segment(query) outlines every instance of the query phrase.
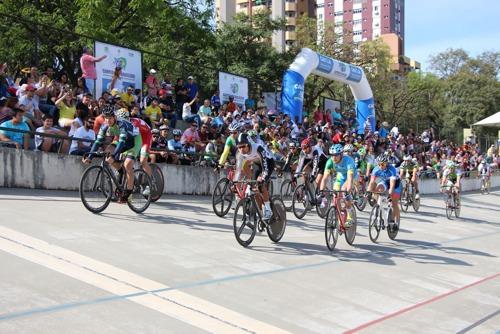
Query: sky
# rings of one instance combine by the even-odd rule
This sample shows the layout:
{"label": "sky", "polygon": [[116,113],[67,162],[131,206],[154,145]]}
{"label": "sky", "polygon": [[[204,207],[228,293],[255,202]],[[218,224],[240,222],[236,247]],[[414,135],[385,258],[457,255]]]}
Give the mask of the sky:
{"label": "sky", "polygon": [[471,56],[475,56],[485,51],[495,51],[500,52],[500,0],[405,0],[405,55],[420,62],[424,71],[429,71],[429,57],[450,48],[464,48]]}

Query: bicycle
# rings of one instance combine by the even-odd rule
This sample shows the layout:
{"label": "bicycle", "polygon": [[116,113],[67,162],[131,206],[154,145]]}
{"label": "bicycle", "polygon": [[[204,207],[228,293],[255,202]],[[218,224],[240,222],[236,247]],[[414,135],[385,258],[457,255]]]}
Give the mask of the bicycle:
{"label": "bicycle", "polygon": [[283,181],[280,187],[280,197],[284,204],[287,211],[291,211],[292,209],[292,204],[293,194],[297,186],[297,182],[296,178],[290,178],[292,179],[287,179]]}
{"label": "bicycle", "polygon": [[[301,184],[296,187],[293,193],[292,200],[292,210],[297,219],[302,219],[307,213],[307,211],[311,210],[313,205],[314,207],[315,205],[317,213],[320,218],[325,218],[329,208],[330,204],[330,198],[328,198],[327,204],[325,207],[321,207],[321,203],[316,199],[316,195],[318,192],[315,186],[315,183],[310,181],[308,173],[300,173],[296,176],[304,175],[305,182]],[[302,205],[298,204],[301,203]],[[301,205],[303,208],[302,210]]]}
{"label": "bicycle", "polygon": [[252,243],[258,229],[262,231],[266,229],[269,239],[275,243],[279,242],[282,238],[284,234],[286,226],[286,210],[284,205],[279,196],[274,196],[271,200],[272,217],[268,221],[264,221],[261,206],[258,202],[263,203],[262,195],[256,186],[260,182],[253,180],[246,180],[242,181],[235,181],[234,184],[241,184],[251,187],[246,196],[239,201],[236,207],[233,222],[234,232],[236,239],[241,246],[247,247]]}
{"label": "bicycle", "polygon": [[490,185],[489,176],[485,174],[481,174],[481,189],[480,187],[481,194],[489,194],[490,192]]}
{"label": "bicycle", "polygon": [[379,195],[371,211],[369,219],[369,236],[371,241],[375,243],[379,237],[380,231],[385,229],[387,226],[387,232],[390,239],[393,240],[396,238],[399,230],[400,223],[400,219],[396,220],[393,219],[393,215],[392,202],[388,196],[387,192],[380,193],[374,192],[369,192],[373,195]]}
{"label": "bicycle", "polygon": [[164,176],[159,166],[153,163],[149,163],[149,166],[151,170],[151,176],[150,174],[151,184],[151,202],[155,202],[159,200],[161,197],[163,193],[164,187]]}
{"label": "bicycle", "polygon": [[[79,187],[79,192],[82,203],[84,207],[93,213],[99,213],[105,210],[111,201],[114,194],[118,199],[126,188],[127,180],[123,166],[121,166],[123,173],[121,179],[111,168],[105,160],[110,154],[103,152],[92,153],[93,157],[102,159],[99,165],[89,166],[82,175]],[[151,202],[151,191],[147,192],[146,188],[152,189],[151,181],[146,172],[141,169],[136,169],[133,171],[134,181],[132,192],[129,197],[127,203],[130,209],[137,213],[142,213],[148,208]],[[87,153],[84,158],[91,154]],[[98,202],[97,206],[93,205]]]}
{"label": "bicycle", "polygon": [[240,200],[245,197],[246,185],[244,185],[241,187],[235,187],[233,182],[235,171],[235,165],[229,165],[228,168],[227,177],[223,177],[217,181],[214,190],[212,194],[212,204],[213,210],[216,215],[220,217],[226,216],[230,209],[236,194]]}
{"label": "bicycle", "polygon": [[403,212],[407,212],[410,204],[411,204],[415,212],[418,212],[420,205],[420,199],[416,199],[416,190],[413,184],[410,179],[410,175],[408,171],[406,171],[405,178],[404,186],[401,194],[400,207]]}
{"label": "bicycle", "polygon": [[452,186],[442,186],[441,189],[445,189],[446,193],[445,198],[445,204],[446,218],[451,219],[453,212],[455,216],[457,218],[459,218],[460,214],[460,198],[455,185],[450,185]]}
{"label": "bicycle", "polygon": [[348,212],[347,206],[344,195],[348,192],[345,191],[323,190],[322,193],[328,193],[332,195],[331,206],[326,214],[325,223],[325,239],[328,250],[333,251],[340,235],[344,234],[346,241],[349,245],[353,244],[355,238],[357,226],[357,218],[355,206],[350,207],[351,215],[351,226],[346,228],[346,224]]}
{"label": "bicycle", "polygon": [[358,178],[358,185],[357,187],[353,187],[353,191],[352,192],[354,204],[359,211],[363,211],[367,204],[368,200],[365,196],[366,190],[366,184],[365,177],[359,173]]}

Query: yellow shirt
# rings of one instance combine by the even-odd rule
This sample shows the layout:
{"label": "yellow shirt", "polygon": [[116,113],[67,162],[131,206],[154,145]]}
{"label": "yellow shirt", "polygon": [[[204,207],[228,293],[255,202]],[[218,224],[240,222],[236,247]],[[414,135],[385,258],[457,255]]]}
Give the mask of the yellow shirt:
{"label": "yellow shirt", "polygon": [[155,107],[154,108],[151,104],[150,106],[146,107],[145,111],[145,115],[149,117],[151,121],[156,121],[160,119],[162,115],[161,110],[159,106]]}
{"label": "yellow shirt", "polygon": [[58,106],[59,110],[59,116],[60,118],[73,119],[75,118],[76,108],[77,107],[73,106],[68,107],[64,102],[60,102]]}
{"label": "yellow shirt", "polygon": [[134,95],[130,94],[129,96],[129,94],[125,92],[120,95],[122,101],[124,101],[129,107],[134,101]]}

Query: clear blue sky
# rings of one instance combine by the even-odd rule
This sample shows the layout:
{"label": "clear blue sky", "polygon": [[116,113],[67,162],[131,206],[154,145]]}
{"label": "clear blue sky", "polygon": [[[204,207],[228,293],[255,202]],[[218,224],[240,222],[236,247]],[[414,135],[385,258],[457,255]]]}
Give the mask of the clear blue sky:
{"label": "clear blue sky", "polygon": [[428,70],[430,55],[436,54],[449,48],[464,48],[472,57],[485,51],[500,51],[500,0],[405,0],[405,55],[422,63],[423,71]]}

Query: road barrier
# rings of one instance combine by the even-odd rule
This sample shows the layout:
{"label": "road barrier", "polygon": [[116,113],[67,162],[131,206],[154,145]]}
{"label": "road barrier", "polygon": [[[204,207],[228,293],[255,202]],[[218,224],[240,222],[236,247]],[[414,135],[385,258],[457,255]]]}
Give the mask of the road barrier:
{"label": "road barrier", "polygon": [[[39,189],[64,190],[74,191],[78,189],[81,176],[87,166],[82,164],[80,156],[61,155],[56,153],[46,153],[38,151],[26,151],[9,148],[0,148],[0,187],[13,187]],[[165,194],[210,195],[215,184],[222,175],[214,172],[211,168],[165,164],[158,164],[161,168],[165,177]],[[439,182],[435,179],[419,179],[420,193],[425,194],[432,194],[439,193]],[[480,190],[480,179],[472,177],[463,179],[462,186],[463,191]],[[491,187],[500,187],[500,175],[494,175],[491,181]],[[274,183],[275,194],[279,192],[279,187],[282,179],[276,179]]]}

